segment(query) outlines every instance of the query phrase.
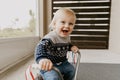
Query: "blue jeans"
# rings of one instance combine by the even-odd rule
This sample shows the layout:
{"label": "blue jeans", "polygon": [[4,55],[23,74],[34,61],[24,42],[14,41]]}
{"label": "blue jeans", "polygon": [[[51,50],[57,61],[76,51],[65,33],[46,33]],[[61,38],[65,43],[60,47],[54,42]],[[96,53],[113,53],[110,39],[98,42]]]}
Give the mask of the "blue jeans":
{"label": "blue jeans", "polygon": [[[61,64],[60,65],[54,64],[55,67],[58,68],[63,76],[64,80],[73,80],[75,75],[75,70],[74,66],[67,61],[66,61]],[[55,70],[47,71],[41,70],[40,72],[44,79],[45,80],[61,80],[60,76],[59,75]]]}

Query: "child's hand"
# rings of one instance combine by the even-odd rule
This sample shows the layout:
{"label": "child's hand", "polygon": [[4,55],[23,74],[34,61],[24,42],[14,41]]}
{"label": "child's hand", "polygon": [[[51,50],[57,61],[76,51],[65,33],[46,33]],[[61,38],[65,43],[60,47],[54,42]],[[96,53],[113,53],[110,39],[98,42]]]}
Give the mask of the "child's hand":
{"label": "child's hand", "polygon": [[72,50],[74,53],[78,53],[76,52],[80,50],[79,49],[77,46],[72,46],[71,48],[71,52]]}
{"label": "child's hand", "polygon": [[52,69],[53,65],[53,63],[48,59],[41,59],[39,62],[39,67],[41,70],[45,70],[48,71]]}

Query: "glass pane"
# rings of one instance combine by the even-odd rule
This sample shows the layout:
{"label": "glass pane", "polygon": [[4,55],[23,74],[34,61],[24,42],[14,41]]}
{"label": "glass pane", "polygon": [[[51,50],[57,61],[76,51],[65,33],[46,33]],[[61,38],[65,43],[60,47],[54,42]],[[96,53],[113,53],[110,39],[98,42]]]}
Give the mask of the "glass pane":
{"label": "glass pane", "polygon": [[37,11],[36,7],[37,9],[36,4],[36,0],[0,0],[0,38],[4,38],[17,37],[35,36],[35,32],[36,20],[36,9]]}

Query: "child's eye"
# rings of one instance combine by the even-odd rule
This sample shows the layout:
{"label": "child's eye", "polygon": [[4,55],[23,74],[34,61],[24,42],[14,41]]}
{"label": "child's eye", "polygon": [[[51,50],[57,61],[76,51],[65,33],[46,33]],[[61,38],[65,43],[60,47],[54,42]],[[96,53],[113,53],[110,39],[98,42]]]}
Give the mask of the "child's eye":
{"label": "child's eye", "polygon": [[73,25],[73,23],[69,23],[69,25]]}
{"label": "child's eye", "polygon": [[62,24],[66,23],[64,22],[66,21],[61,21]]}

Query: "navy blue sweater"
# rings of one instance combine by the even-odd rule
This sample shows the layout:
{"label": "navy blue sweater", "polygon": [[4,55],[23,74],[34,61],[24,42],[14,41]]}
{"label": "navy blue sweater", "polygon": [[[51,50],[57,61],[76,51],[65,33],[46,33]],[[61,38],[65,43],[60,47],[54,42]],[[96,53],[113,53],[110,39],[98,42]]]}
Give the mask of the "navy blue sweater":
{"label": "navy blue sweater", "polygon": [[35,59],[38,64],[40,60],[41,59],[46,58],[51,60],[53,63],[53,64],[66,61],[67,60],[66,55],[69,50],[70,52],[70,50],[72,46],[68,38],[63,38],[59,36],[54,32],[51,32],[43,38],[38,44],[35,49]]}

